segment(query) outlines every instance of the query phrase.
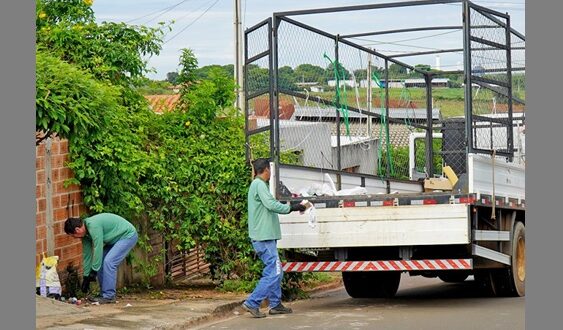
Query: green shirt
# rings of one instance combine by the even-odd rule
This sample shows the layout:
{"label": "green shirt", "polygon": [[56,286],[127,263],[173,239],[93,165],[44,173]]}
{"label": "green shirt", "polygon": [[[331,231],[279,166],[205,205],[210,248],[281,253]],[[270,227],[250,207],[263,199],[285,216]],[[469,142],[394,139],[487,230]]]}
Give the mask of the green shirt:
{"label": "green shirt", "polygon": [[84,276],[88,276],[92,270],[98,272],[102,265],[103,253],[103,249],[105,245],[112,245],[122,239],[130,238],[136,234],[136,230],[134,226],[125,219],[117,215],[109,213],[102,213],[83,219],[87,230],[87,235],[82,238],[83,252],[83,264]]}
{"label": "green shirt", "polygon": [[268,184],[259,177],[256,177],[251,184],[248,193],[248,221],[249,235],[251,239],[260,241],[264,240],[281,239],[281,232],[278,214],[288,214],[290,211],[290,205],[281,203],[273,197],[269,190]]}

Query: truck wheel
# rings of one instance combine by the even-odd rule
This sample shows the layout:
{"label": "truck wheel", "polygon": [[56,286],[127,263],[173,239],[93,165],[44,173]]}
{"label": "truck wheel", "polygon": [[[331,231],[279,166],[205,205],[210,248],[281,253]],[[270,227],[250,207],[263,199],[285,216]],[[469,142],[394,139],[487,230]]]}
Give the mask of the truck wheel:
{"label": "truck wheel", "polygon": [[521,222],[516,222],[512,242],[512,247],[511,266],[509,270],[509,283],[512,290],[512,295],[521,297],[525,296],[526,261],[525,248],[525,225]]}
{"label": "truck wheel", "polygon": [[343,272],[342,275],[345,288],[348,294],[353,298],[392,298],[396,293],[398,289],[400,281],[401,272],[391,271],[386,271],[382,272]]}
{"label": "truck wheel", "polygon": [[469,275],[468,273],[461,271],[447,271],[439,274],[438,277],[441,280],[448,283],[457,283],[465,281]]}

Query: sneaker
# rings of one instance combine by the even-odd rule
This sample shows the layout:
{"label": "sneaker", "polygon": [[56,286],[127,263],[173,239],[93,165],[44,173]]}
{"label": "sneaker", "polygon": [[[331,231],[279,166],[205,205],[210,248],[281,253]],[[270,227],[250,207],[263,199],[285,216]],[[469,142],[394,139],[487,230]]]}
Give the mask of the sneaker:
{"label": "sneaker", "polygon": [[91,295],[89,296],[87,296],[86,299],[87,300],[90,302],[94,302],[99,301],[97,300],[103,297],[100,295],[95,295],[97,296]]}
{"label": "sneaker", "polygon": [[269,314],[273,315],[278,314],[288,314],[292,313],[292,309],[284,306],[281,303],[275,307],[270,309],[269,312]]}
{"label": "sneaker", "polygon": [[260,312],[259,308],[251,308],[244,303],[243,302],[242,307],[243,309],[248,312],[255,318],[262,318],[266,317],[266,314],[262,312]]}
{"label": "sneaker", "polygon": [[105,304],[109,304],[116,303],[116,301],[115,297],[111,298],[97,297],[93,297],[89,300],[94,303]]}

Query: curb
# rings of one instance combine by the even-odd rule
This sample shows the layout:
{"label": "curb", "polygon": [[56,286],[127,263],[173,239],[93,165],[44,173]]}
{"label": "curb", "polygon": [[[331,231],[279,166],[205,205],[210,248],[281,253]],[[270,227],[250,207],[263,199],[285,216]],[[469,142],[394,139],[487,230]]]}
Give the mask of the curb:
{"label": "curb", "polygon": [[315,295],[321,293],[342,287],[343,287],[343,283],[342,280],[338,280],[321,286],[319,286],[305,292],[311,297]]}
{"label": "curb", "polygon": [[244,300],[240,300],[242,301],[237,301],[218,306],[211,313],[190,319],[183,323],[169,326],[156,327],[152,329],[159,330],[175,330],[188,329],[213,321],[222,319],[228,314],[233,312],[236,308],[240,307]]}
{"label": "curb", "polygon": [[[193,328],[213,321],[217,321],[223,319],[235,310],[240,307],[244,300],[240,300],[224,304],[216,307],[211,313],[189,319],[182,323],[168,326],[161,326],[153,328],[155,330],[180,330]],[[304,300],[312,298],[313,295],[339,288],[343,285],[341,280],[317,287],[306,292],[311,298],[299,299],[300,300]]]}

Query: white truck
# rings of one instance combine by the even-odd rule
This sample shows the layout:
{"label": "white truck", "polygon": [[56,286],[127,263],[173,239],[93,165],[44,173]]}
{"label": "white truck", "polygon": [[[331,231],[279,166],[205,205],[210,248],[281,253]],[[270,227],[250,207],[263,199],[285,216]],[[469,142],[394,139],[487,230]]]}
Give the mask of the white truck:
{"label": "white truck", "polygon": [[[525,37],[511,27],[509,15],[483,7],[466,0],[420,0],[291,11],[277,13],[245,31],[244,85],[247,159],[269,155],[273,167],[270,185],[274,196],[286,202],[308,201],[315,207],[302,214],[295,213],[280,216],[282,235],[278,245],[285,253],[283,268],[285,272],[341,272],[346,290],[351,297],[393,297],[397,291],[402,273],[439,278],[447,282],[464,281],[469,275],[495,295],[525,296],[525,127],[524,104],[520,90],[512,90],[514,79],[525,79]],[[416,11],[426,6],[451,9],[459,3],[461,24],[457,26],[424,26],[427,22],[413,23],[413,28],[357,32],[353,12],[364,11],[377,18],[380,9]],[[361,44],[361,38],[444,29],[461,30],[462,48],[386,54]],[[464,116],[459,118],[435,118],[433,88],[463,88]],[[400,177],[393,172],[391,152],[402,145],[390,143],[390,131],[403,127],[411,131],[410,165]],[[464,69],[428,70],[402,62],[402,58],[442,53],[459,57]],[[423,169],[417,163],[421,154],[415,151],[418,139],[424,140]],[[409,97],[411,87],[425,99],[414,106]],[[458,77],[456,86],[447,86],[447,79],[433,80],[438,77]],[[301,17],[320,16],[314,28]],[[353,129],[365,123],[367,135]],[[434,151],[434,139],[441,139],[440,148]],[[434,170],[438,163],[443,167],[443,175]],[[375,105],[373,97],[380,96],[379,105]],[[397,88],[404,89],[397,100]],[[338,16],[339,26],[331,24]],[[379,136],[372,133],[379,126]]]}

